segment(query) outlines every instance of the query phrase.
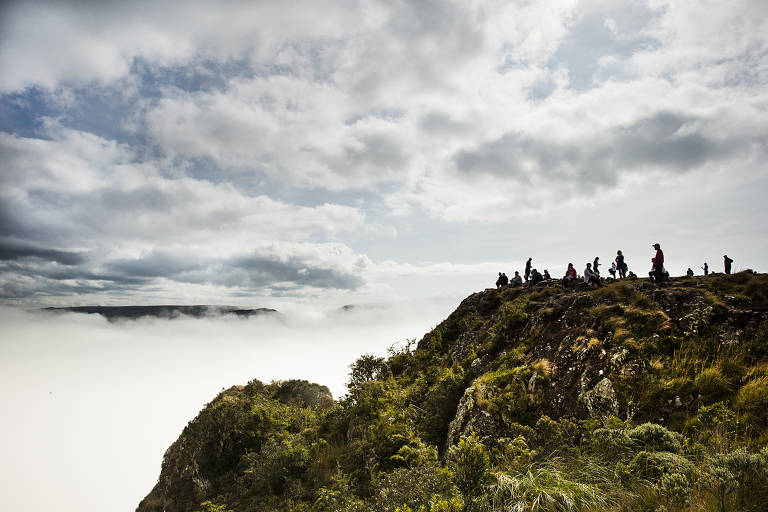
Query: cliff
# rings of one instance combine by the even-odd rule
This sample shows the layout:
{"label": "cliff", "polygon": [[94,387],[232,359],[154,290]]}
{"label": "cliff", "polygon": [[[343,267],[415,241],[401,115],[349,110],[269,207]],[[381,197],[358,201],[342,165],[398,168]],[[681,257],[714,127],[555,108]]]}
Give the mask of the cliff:
{"label": "cliff", "polygon": [[193,420],[166,453],[158,484],[139,506],[138,511],[380,510],[384,511],[523,510],[766,510],[768,478],[768,276],[746,273],[675,279],[661,287],[643,280],[615,282],[593,289],[581,284],[565,291],[557,281],[522,289],[490,289],[468,296],[451,315],[413,346],[393,350],[387,360],[364,354],[351,368],[348,395],[335,403],[323,387],[298,380],[265,385],[257,381],[222,392]]}

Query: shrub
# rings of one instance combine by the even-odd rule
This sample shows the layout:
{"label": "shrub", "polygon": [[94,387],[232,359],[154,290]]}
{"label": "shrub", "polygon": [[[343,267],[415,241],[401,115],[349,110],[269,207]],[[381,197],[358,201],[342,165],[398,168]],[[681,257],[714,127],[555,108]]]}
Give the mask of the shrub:
{"label": "shrub", "polygon": [[312,507],[312,512],[367,512],[367,508],[361,499],[352,492],[352,487],[348,476],[339,471],[333,477],[332,485],[330,488],[324,487],[319,489],[316,493],[316,499]]}
{"label": "shrub", "polygon": [[660,425],[652,423],[645,423],[630,430],[628,434],[630,439],[639,447],[647,451],[665,451],[675,453],[680,453],[684,438],[681,434],[671,431]]}
{"label": "shrub", "polygon": [[725,505],[729,497],[734,494],[740,510],[762,510],[757,508],[768,498],[768,450],[764,449],[761,453],[750,453],[742,448],[726,454],[715,455],[708,460],[706,469],[699,484],[702,488],[716,497],[720,504],[721,510],[725,510]]}
{"label": "shrub", "polygon": [[446,369],[440,375],[436,383],[428,389],[420,404],[423,412],[420,416],[419,429],[422,435],[427,442],[437,445],[441,444],[446,436],[449,425],[455,415],[458,404],[465,390],[465,377],[464,372],[460,367],[456,369]]}
{"label": "shrub", "polygon": [[628,454],[632,451],[633,444],[632,440],[624,429],[598,428],[591,432],[590,437],[591,449],[593,454],[603,459],[610,460],[617,460]]}
{"label": "shrub", "polygon": [[384,358],[374,356],[370,354],[365,354],[356,360],[350,367],[350,379],[347,385],[350,390],[359,387],[362,383],[374,380],[378,380],[386,377],[389,373],[389,368]]}
{"label": "shrub", "polygon": [[691,491],[689,479],[684,474],[676,473],[667,473],[662,476],[659,486],[661,495],[665,497],[665,500],[670,507],[677,509],[686,507],[690,505],[690,495]]}
{"label": "shrub", "polygon": [[489,470],[490,465],[489,456],[478,436],[473,433],[467,437],[462,437],[458,444],[450,448],[448,455],[449,467],[453,471],[454,481],[459,489],[466,495],[476,495],[483,484],[488,482],[491,477]]}
{"label": "shrub", "polygon": [[494,347],[499,347],[510,337],[515,330],[524,325],[529,316],[525,311],[528,298],[521,297],[512,301],[503,303],[499,308],[497,321],[489,330],[491,341]]}
{"label": "shrub", "polygon": [[458,490],[453,484],[451,472],[434,463],[430,463],[408,468],[399,468],[387,473],[380,474],[375,479],[372,485],[372,497],[371,501],[372,509],[379,512],[393,512],[399,508],[404,511],[403,505],[417,511],[421,506],[428,506],[437,498],[445,498],[449,499],[458,495]]}
{"label": "shrub", "polygon": [[669,452],[649,452],[644,450],[636,454],[630,463],[628,468],[631,475],[639,478],[646,479],[660,480],[666,474],[680,473],[687,476],[692,474],[693,470],[693,464],[685,458],[679,455]]}

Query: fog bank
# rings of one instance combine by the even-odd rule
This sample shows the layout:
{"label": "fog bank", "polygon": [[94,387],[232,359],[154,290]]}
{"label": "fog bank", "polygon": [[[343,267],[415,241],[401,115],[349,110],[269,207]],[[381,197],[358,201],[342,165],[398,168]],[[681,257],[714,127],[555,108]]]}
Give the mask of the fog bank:
{"label": "fog bank", "polygon": [[458,305],[452,301],[432,301],[327,312],[302,309],[287,313],[283,319],[269,317],[123,321],[111,324],[98,315],[40,313],[0,307],[0,405],[4,419],[0,434],[5,448],[0,464],[0,497],[8,509],[31,511],[132,511],[157,481],[164,452],[185,426],[221,389],[255,379],[264,381],[300,378],[327,385],[337,398],[344,393],[350,364],[363,353],[385,354],[390,345],[420,337]]}

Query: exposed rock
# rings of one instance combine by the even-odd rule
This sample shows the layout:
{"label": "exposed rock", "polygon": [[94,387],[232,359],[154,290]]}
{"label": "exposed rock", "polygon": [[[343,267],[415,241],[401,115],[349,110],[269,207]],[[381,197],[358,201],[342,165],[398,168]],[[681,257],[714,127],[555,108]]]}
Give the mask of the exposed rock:
{"label": "exposed rock", "polygon": [[476,389],[473,385],[466,389],[464,394],[458,405],[455,418],[450,424],[445,446],[446,452],[452,446],[458,443],[462,436],[466,436],[473,432],[477,434],[481,437],[487,437],[498,438],[503,430],[490,413],[478,407],[474,397]]}
{"label": "exposed rock", "polygon": [[584,404],[590,416],[595,418],[606,419],[611,416],[616,416],[618,413],[618,400],[610,379],[604,377],[590,390],[583,393],[580,397],[581,402]]}

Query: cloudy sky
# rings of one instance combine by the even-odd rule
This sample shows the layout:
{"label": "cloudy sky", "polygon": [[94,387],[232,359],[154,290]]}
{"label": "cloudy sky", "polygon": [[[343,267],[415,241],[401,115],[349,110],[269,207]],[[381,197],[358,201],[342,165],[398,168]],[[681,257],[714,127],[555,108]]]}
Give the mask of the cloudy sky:
{"label": "cloudy sky", "polygon": [[513,272],[531,255],[535,266],[560,275],[570,260],[580,269],[596,255],[607,264],[620,248],[636,273],[647,273],[653,242],[661,242],[673,274],[707,262],[718,270],[727,252],[738,269],[768,267],[766,186],[768,182],[768,6],[756,0],[417,1],[373,0],[126,2],[75,0],[3,2],[0,11],[0,300],[7,304],[146,304],[163,302],[274,305],[289,301],[377,302],[433,295],[459,297],[493,283],[497,271]]}

